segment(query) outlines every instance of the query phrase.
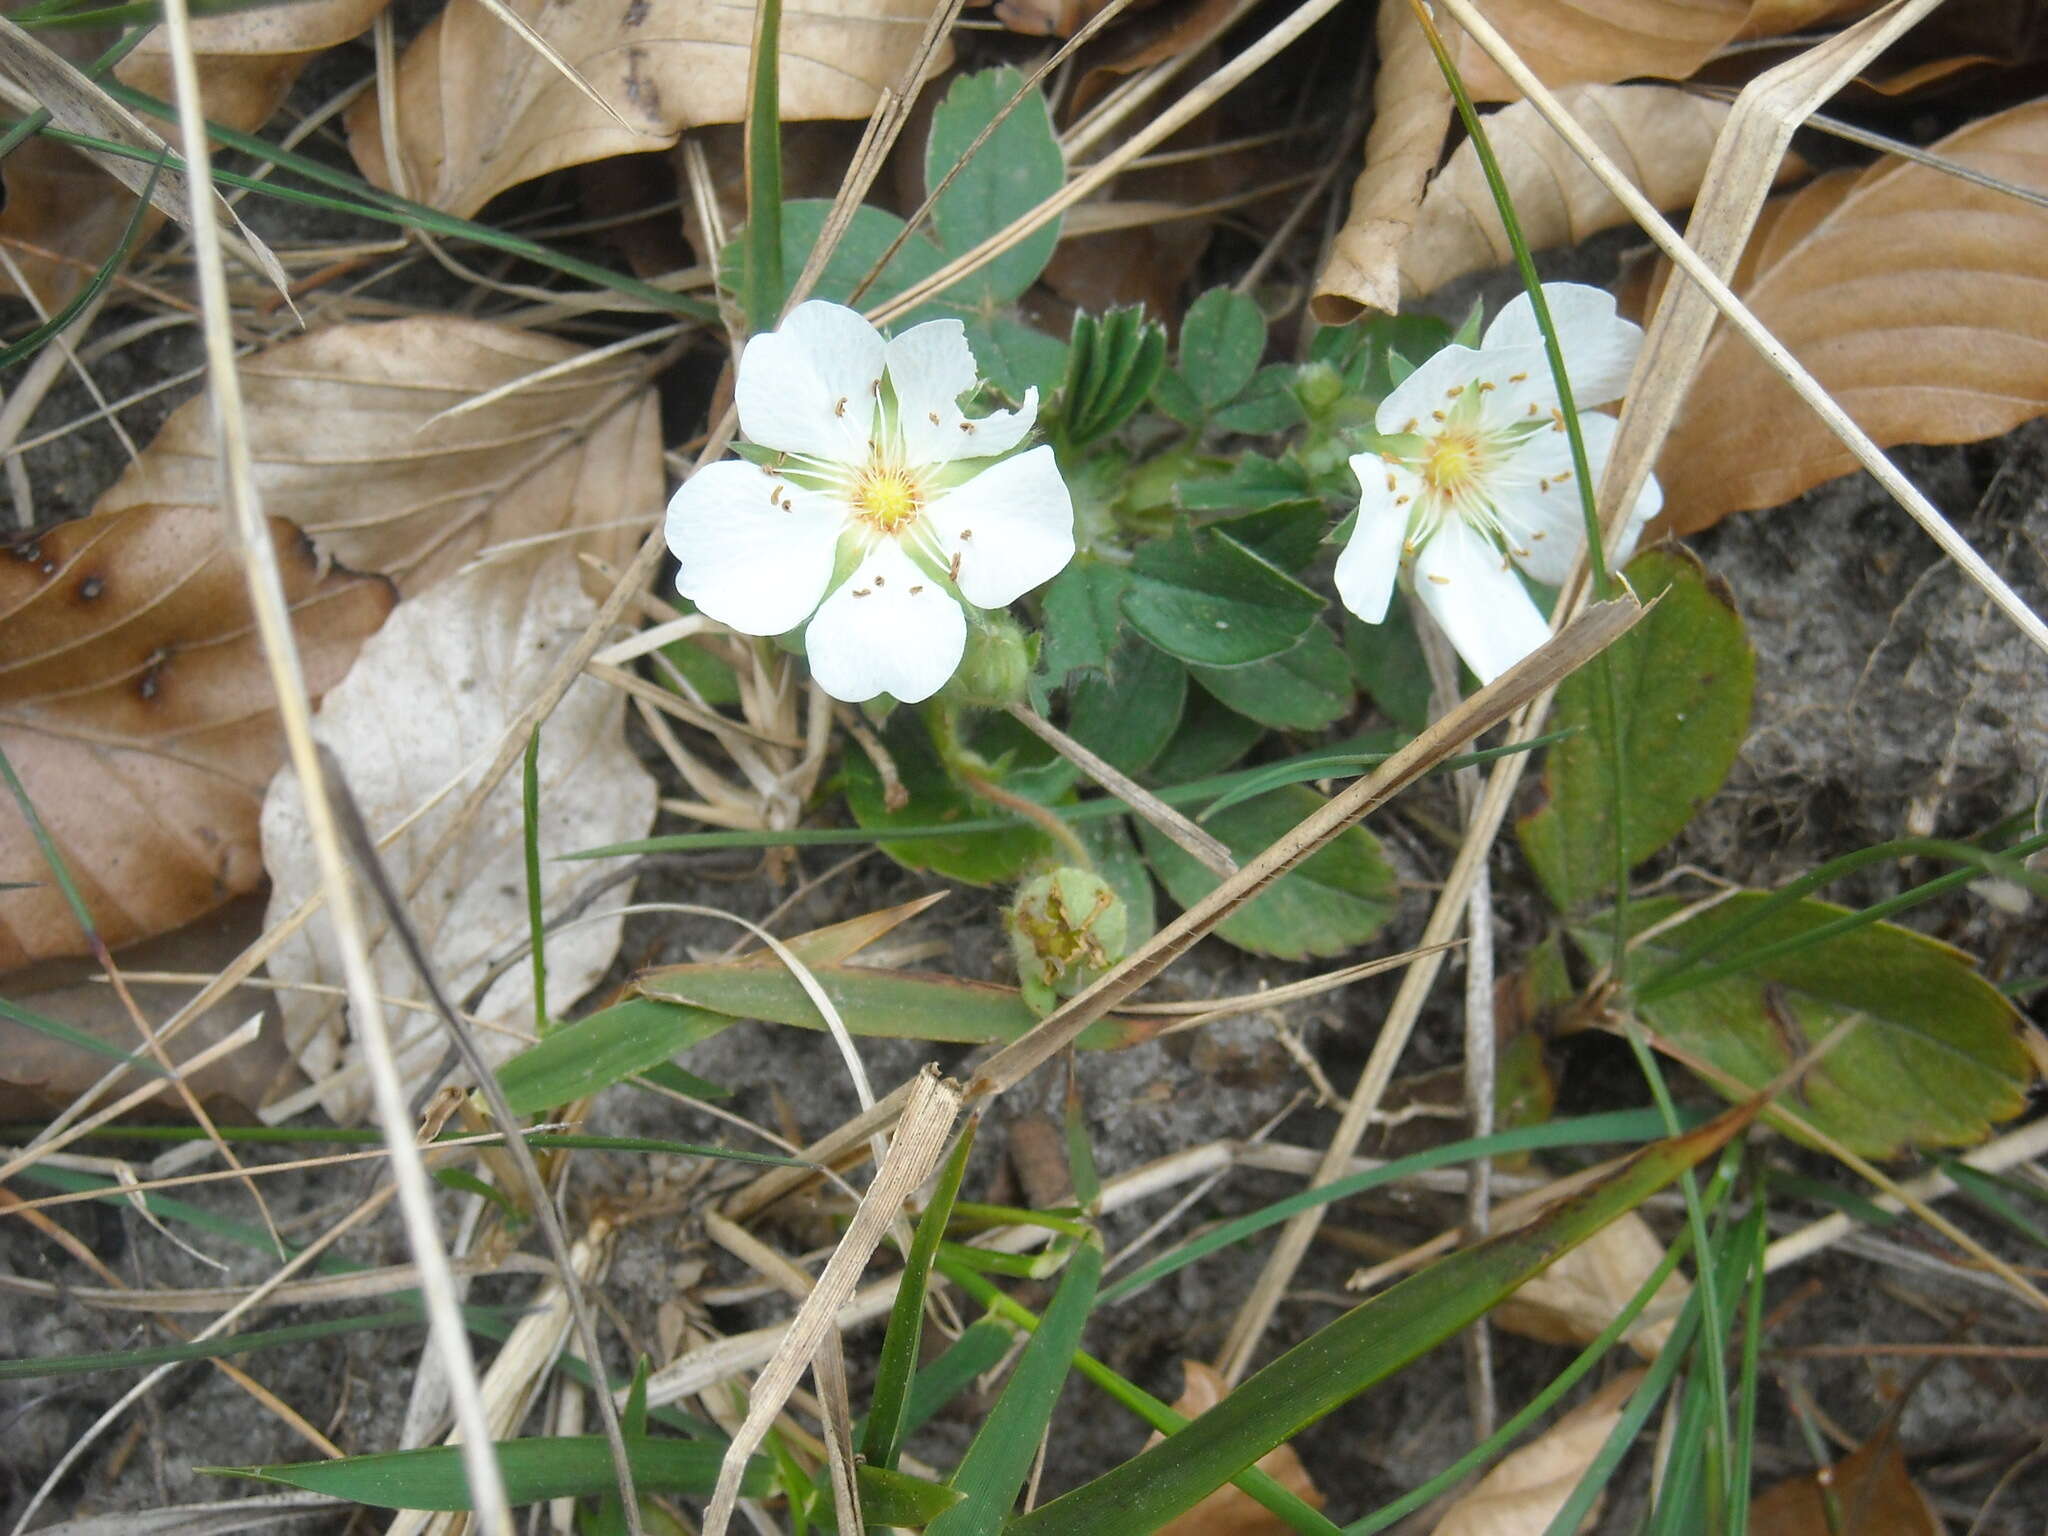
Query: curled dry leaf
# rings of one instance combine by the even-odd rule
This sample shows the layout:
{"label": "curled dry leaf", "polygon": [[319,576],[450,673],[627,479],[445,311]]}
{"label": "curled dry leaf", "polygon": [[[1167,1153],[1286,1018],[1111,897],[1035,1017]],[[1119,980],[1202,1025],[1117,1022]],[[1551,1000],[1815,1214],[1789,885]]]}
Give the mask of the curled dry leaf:
{"label": "curled dry leaf", "polygon": [[[265,350],[242,364],[245,420],[264,506],[303,528],[323,553],[353,568],[390,575],[409,596],[454,571],[483,549],[578,529],[577,547],[622,564],[660,508],[663,488],[656,400],[644,381],[644,359],[628,356],[566,371],[454,415],[444,414],[488,392],[579,356],[572,345],[510,327],[446,316],[425,316],[390,322],[338,326]],[[142,456],[100,500],[103,511],[154,500],[211,501],[217,494],[209,399],[201,396],[176,410]]]}
{"label": "curled dry leaf", "polygon": [[[406,49],[396,70],[394,115],[400,164],[392,166],[380,121],[385,108],[375,90],[358,99],[346,117],[351,150],[367,179],[458,215],[473,214],[498,192],[548,172],[613,155],[665,149],[688,127],[745,120],[754,8],[705,0],[595,0],[573,5],[527,0],[508,2],[611,109],[607,111],[477,0],[452,0]],[[784,11],[780,55],[780,104],[785,119],[860,118],[871,112],[883,87],[895,85],[914,55],[934,0],[820,0]]]}
{"label": "curled dry leaf", "polygon": [[[1157,1536],[1283,1536],[1293,1528],[1232,1484],[1224,1484],[1181,1515],[1157,1529]],[[1190,1359],[1183,1362],[1185,1389],[1172,1406],[1176,1412],[1191,1420],[1215,1406],[1229,1393],[1229,1386],[1220,1373],[1202,1361]],[[1314,1508],[1321,1509],[1326,1501],[1292,1446],[1282,1444],[1258,1460],[1257,1467]],[[1157,1444],[1162,1437],[1155,1434],[1147,1444]]]}
{"label": "curled dry leaf", "polygon": [[1408,0],[1382,0],[1377,21],[1380,66],[1375,79],[1374,117],[1365,142],[1365,167],[1352,189],[1348,213],[1317,283],[1311,308],[1324,324],[1345,323],[1365,310],[1393,313],[1399,309],[1401,256],[1423,204],[1425,189],[1437,165],[1453,109],[1453,98]]}
{"label": "curled dry leaf", "polygon": [[[190,28],[208,119],[247,132],[260,127],[277,110],[303,66],[319,53],[361,35],[390,0],[296,0],[292,3],[193,18]],[[162,28],[153,29],[116,69],[122,83],[166,101],[173,99],[168,38]]]}
{"label": "curled dry leaf", "polygon": [[1778,1483],[1753,1500],[1749,1514],[1750,1536],[1831,1536],[1838,1530],[1884,1536],[1943,1536],[1946,1526],[1920,1489],[1913,1483],[1896,1435],[1888,1428],[1824,1471]]}
{"label": "curled dry leaf", "polygon": [[1505,1458],[1468,1493],[1456,1501],[1433,1528],[1432,1536],[1543,1536],[1617,1423],[1627,1399],[1645,1374],[1638,1369],[1618,1377],[1562,1418],[1536,1440]]}
{"label": "curled dry leaf", "polygon": [[[1639,1214],[1629,1212],[1575,1248],[1513,1294],[1491,1314],[1494,1321],[1511,1331],[1552,1344],[1584,1344],[1602,1332],[1663,1260],[1666,1249]],[[1624,1339],[1644,1358],[1653,1360],[1667,1341],[1691,1286],[1675,1272],[1665,1282]]]}
{"label": "curled dry leaf", "polygon": [[[1548,85],[1618,81],[1639,77],[1685,80],[1730,42],[1780,34],[1873,9],[1874,0],[1478,0],[1479,8],[1531,70]],[[1447,42],[1470,93],[1479,101],[1514,101],[1520,94],[1485,53],[1462,30],[1447,30]]]}
{"label": "curled dry leaf", "polygon": [[[266,785],[284,756],[270,682],[236,554],[223,542],[224,519],[211,507],[141,506],[65,523],[0,553],[0,742],[111,948],[178,927],[260,883],[257,817]],[[316,556],[288,523],[270,524],[308,686],[316,696],[335,684],[395,601],[387,583],[340,570],[321,572]],[[87,953],[87,944],[12,795],[0,796],[0,883],[25,883],[29,889],[0,890],[0,970],[45,957]]]}
{"label": "curled dry leaf", "polygon": [[[521,780],[510,775],[431,870],[422,863],[457,817],[467,793],[545,677],[595,617],[568,553],[559,550],[479,566],[402,605],[320,709],[314,731],[338,756],[374,837],[433,802],[384,853],[384,862],[449,995],[460,1005],[500,958],[512,955],[528,931]],[[539,832],[543,908],[551,915],[617,864],[557,861],[554,854],[645,836],[655,813],[656,786],[623,738],[623,696],[586,677],[574,685],[542,729]],[[357,1050],[333,998],[287,990],[282,1002],[288,1043],[336,1120],[359,1119],[369,1100]],[[273,783],[262,810],[262,857],[274,883],[267,921],[278,922],[318,887],[319,879],[297,779],[284,772]],[[617,951],[622,919],[612,917],[567,927],[547,941],[549,1004],[560,1012],[598,982]],[[531,1039],[532,968],[521,960],[497,976],[473,1011],[485,1055],[500,1061]],[[271,958],[270,973],[281,982],[341,984],[342,975],[331,926],[320,916]],[[431,1069],[446,1045],[441,1021],[425,1012],[393,1009],[387,1019],[409,1080]],[[396,941],[379,924],[371,955],[380,990],[387,997],[423,999],[425,994]]]}
{"label": "curled dry leaf", "polygon": [[[1753,274],[1741,291],[1752,309],[1879,444],[1970,442],[2000,434],[2048,410],[2048,210],[1916,163],[1895,161],[1802,188],[1758,234]],[[1723,331],[1710,342],[1657,471],[1667,493],[1663,527],[1681,535],[1709,526],[1730,512],[1776,505],[1856,465],[1856,460],[1740,337]],[[2048,101],[2036,101],[1972,123],[1930,148],[1948,159],[2021,186],[2048,187]]]}
{"label": "curled dry leaf", "polygon": [[[1566,106],[1643,194],[1663,211],[1688,206],[1694,199],[1730,105],[1672,87],[1595,85],[1569,88],[1559,93]],[[1600,231],[1630,222],[1619,202],[1527,102],[1517,102],[1490,116],[1488,130],[1526,237],[1534,250],[1575,244]],[[1458,276],[1511,263],[1513,255],[1477,157],[1469,140],[1461,144],[1429,186],[1399,259],[1402,288],[1409,295],[1427,294]],[[1780,170],[1781,181],[1799,175],[1804,166],[1790,156]]]}

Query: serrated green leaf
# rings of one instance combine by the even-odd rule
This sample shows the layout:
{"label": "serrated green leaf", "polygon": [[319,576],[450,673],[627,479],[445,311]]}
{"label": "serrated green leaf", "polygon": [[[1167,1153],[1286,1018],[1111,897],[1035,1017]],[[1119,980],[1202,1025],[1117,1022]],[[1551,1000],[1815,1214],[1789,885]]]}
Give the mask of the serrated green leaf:
{"label": "serrated green leaf", "polygon": [[1257,305],[1250,299],[1227,288],[1215,288],[1198,297],[1189,308],[1182,322],[1177,372],[1203,406],[1211,412],[1238,398],[1253,378],[1265,349],[1267,324]]}
{"label": "serrated green leaf", "polygon": [[1290,364],[1271,364],[1259,370],[1241,397],[1217,411],[1212,418],[1212,425],[1220,431],[1250,435],[1268,435],[1285,431],[1304,423],[1308,419],[1293,386],[1300,370]]}
{"label": "serrated green leaf", "polygon": [[[968,159],[969,149],[1023,84],[1022,73],[1008,66],[960,76],[934,112],[925,158],[926,186],[935,190],[951,172],[952,178],[936,201],[930,218],[936,242],[948,257],[959,257],[1061,190],[1066,170],[1043,95],[1035,91],[1026,96]],[[1058,244],[1061,222],[1056,218],[948,289],[947,301],[988,316],[1021,296],[1035,281]]]}
{"label": "serrated green leaf", "polygon": [[1261,510],[1229,518],[1213,525],[1283,570],[1296,573],[1313,560],[1328,530],[1328,509],[1319,498],[1278,501]]}
{"label": "serrated green leaf", "polygon": [[1321,597],[1227,535],[1180,528],[1171,537],[1141,547],[1131,566],[1131,581],[1122,598],[1122,612],[1136,630],[1161,649],[1193,665],[1241,666],[1277,655],[1295,645],[1315,621],[1324,604]]}
{"label": "serrated green leaf", "polygon": [[1354,677],[1388,719],[1416,733],[1428,724],[1432,692],[1428,668],[1407,603],[1392,604],[1384,622],[1369,626],[1347,612],[1344,616],[1344,648]]}
{"label": "serrated green leaf", "polygon": [[1236,712],[1275,729],[1318,730],[1346,716],[1353,704],[1349,665],[1333,633],[1324,625],[1315,623],[1292,649],[1264,661],[1237,668],[1193,667],[1193,676],[1212,696]]}
{"label": "serrated green leaf", "polygon": [[[862,828],[883,833],[892,826],[928,826],[981,819],[994,809],[971,797],[946,774],[936,755],[921,716],[913,710],[897,710],[881,735],[910,800],[899,810],[889,809],[881,777],[865,754],[856,748],[845,755],[844,770],[848,806]],[[1035,828],[1020,827],[1014,831],[958,838],[921,837],[913,841],[878,843],[883,852],[906,868],[928,870],[972,884],[987,885],[1014,879],[1029,865],[1055,858],[1056,850],[1046,835]]]}
{"label": "serrated green leaf", "polygon": [[1754,658],[1729,591],[1688,552],[1669,545],[1638,556],[1627,569],[1628,581],[1650,607],[1643,621],[1611,647],[1603,660],[1612,671],[1618,714],[1610,737],[1604,687],[1595,667],[1583,668],[1559,686],[1552,721],[1578,733],[1548,752],[1543,780],[1545,802],[1516,825],[1521,847],[1554,903],[1567,912],[1613,891],[1617,862],[1613,762],[1620,754],[1626,790],[1619,840],[1630,869],[1676,838],[1698,807],[1720,787],[1747,732],[1754,681]]}
{"label": "serrated green leaf", "polygon": [[1070,453],[1112,434],[1142,406],[1165,367],[1165,330],[1136,308],[1113,309],[1098,319],[1083,312],[1076,313],[1069,347],[1068,370],[1061,397],[1057,432]]}
{"label": "serrated green leaf", "polygon": [[1260,510],[1313,497],[1314,489],[1306,473],[1297,464],[1252,453],[1239,456],[1225,477],[1185,481],[1180,488],[1180,504],[1191,510]]}
{"label": "serrated green leaf", "polygon": [[[1730,976],[1640,1004],[1650,1028],[1730,1074],[1746,1091],[1761,1088],[1848,1018],[1859,1025],[1811,1069],[1786,1102],[1861,1155],[1887,1158],[1905,1150],[1971,1144],[2020,1110],[2032,1075],[2011,1004],[1954,948],[1904,928],[1876,922]],[[1633,951],[1646,966],[1667,964],[1750,914],[1766,895],[1748,891],[1718,903],[1697,916],[1639,941]],[[1845,908],[1809,899],[1781,909],[1745,933],[1724,959],[1799,936],[1845,915]],[[1612,922],[1597,915],[1572,928],[1573,938],[1602,964],[1612,946]],[[1631,930],[1643,934],[1681,910],[1679,898],[1660,898],[1628,907]]]}
{"label": "serrated green leaf", "polygon": [[1103,671],[1083,673],[1068,689],[1068,734],[1122,772],[1134,775],[1144,771],[1164,749],[1178,728],[1187,695],[1187,668],[1136,635],[1127,635],[1116,647]]}
{"label": "serrated green leaf", "polygon": [[[452,1511],[472,1508],[459,1445],[374,1454],[307,1463],[235,1468],[203,1467],[197,1471],[256,1479],[328,1495],[377,1508]],[[498,1442],[496,1450],[509,1501],[515,1505],[601,1494],[615,1487],[609,1448],[602,1435],[567,1437],[538,1437]],[[637,1488],[643,1493],[707,1494],[714,1488],[725,1447],[717,1443],[653,1437],[627,1437],[626,1445]],[[741,1488],[748,1497],[762,1497],[769,1489],[769,1463],[756,1457],[750,1461]]]}
{"label": "serrated green leaf", "polygon": [[1043,659],[1045,676],[1057,686],[1076,668],[1105,668],[1122,623],[1121,599],[1130,579],[1127,569],[1082,555],[1069,564],[1044,590],[1041,597],[1045,617]]}
{"label": "serrated green leaf", "polygon": [[[1000,1043],[1016,1039],[1038,1021],[1013,988],[930,973],[833,964],[811,966],[811,974],[854,1036],[962,1044]],[[827,1026],[804,986],[785,967],[731,962],[658,967],[637,975],[631,986],[638,995],[711,1010],[735,1018],[756,1019],[818,1031]],[[1077,1043],[1084,1049],[1120,1049],[1153,1036],[1159,1023],[1109,1016],[1083,1032]]]}
{"label": "serrated green leaf", "polygon": [[[1216,934],[1243,950],[1292,960],[1340,954],[1365,942],[1391,917],[1396,899],[1394,871],[1384,858],[1378,839],[1361,827],[1351,827],[1216,927]],[[1305,786],[1288,786],[1231,807],[1204,822],[1205,828],[1224,842],[1240,865],[1257,856],[1325,802]],[[1214,890],[1219,880],[1210,870],[1146,824],[1137,828],[1147,855],[1168,892],[1185,908]]]}
{"label": "serrated green leaf", "polygon": [[1263,726],[1230,710],[1199,689],[1192,691],[1187,701],[1179,730],[1150,768],[1146,781],[1159,785],[1186,784],[1218,774],[1243,758],[1264,734]]}

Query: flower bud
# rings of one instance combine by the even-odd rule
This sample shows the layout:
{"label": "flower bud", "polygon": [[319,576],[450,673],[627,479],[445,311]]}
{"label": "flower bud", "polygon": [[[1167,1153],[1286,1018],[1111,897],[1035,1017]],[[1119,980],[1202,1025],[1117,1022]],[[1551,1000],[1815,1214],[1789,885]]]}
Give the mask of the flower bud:
{"label": "flower bud", "polygon": [[1060,999],[1084,990],[1123,957],[1128,945],[1128,917],[1124,903],[1100,876],[1070,865],[1025,881],[1003,915],[1026,1004],[1041,1017],[1053,1011]]}
{"label": "flower bud", "polygon": [[1035,658],[1035,645],[1015,620],[1005,613],[982,613],[970,615],[963,658],[943,697],[951,702],[981,708],[1000,708],[1025,701]]}
{"label": "flower bud", "polygon": [[1328,414],[1346,394],[1347,387],[1343,377],[1326,362],[1314,362],[1299,367],[1293,390],[1305,411],[1312,421]]}

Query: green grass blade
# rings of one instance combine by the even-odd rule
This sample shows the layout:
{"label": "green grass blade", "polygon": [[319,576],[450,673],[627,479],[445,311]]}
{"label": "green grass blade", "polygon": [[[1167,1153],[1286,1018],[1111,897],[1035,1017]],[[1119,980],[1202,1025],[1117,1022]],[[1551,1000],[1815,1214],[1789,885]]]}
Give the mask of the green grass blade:
{"label": "green grass blade", "polygon": [[1754,1118],[1755,1106],[1743,1106],[1687,1134],[1643,1149],[1594,1189],[1549,1211],[1528,1226],[1454,1254],[1354,1309],[1240,1384],[1227,1398],[1164,1442],[1012,1524],[1008,1536],[1091,1536],[1108,1530],[1148,1531],[1181,1513],[1276,1446],[1464,1328],[1549,1264],[1725,1144]]}
{"label": "green grass blade", "polygon": [[544,1040],[552,1030],[546,1003],[547,979],[545,952],[546,933],[542,901],[541,861],[539,851],[539,754],[541,731],[537,725],[529,736],[523,756],[522,797],[522,834],[536,1036]]}
{"label": "green grass blade", "polygon": [[[805,1160],[782,1155],[661,1139],[571,1133],[531,1132],[525,1139],[534,1150],[585,1150],[718,1158],[768,1166],[812,1167]],[[219,1126],[219,1138],[231,1144],[380,1146],[385,1143],[381,1132],[363,1128],[317,1127]],[[167,1142],[211,1140],[206,1131],[195,1127],[159,1126],[108,1126],[86,1134],[80,1140]],[[434,1139],[442,1143],[476,1139],[473,1132],[445,1131]],[[45,1126],[27,1125],[0,1127],[7,1135],[41,1133]],[[113,1181],[99,1180],[92,1184],[65,1187],[102,1187],[129,1198]],[[264,1242],[265,1251],[274,1251],[274,1245]]]}
{"label": "green grass blade", "polygon": [[787,294],[782,255],[782,163],[779,102],[779,41],[782,0],[758,0],[750,63],[748,118],[743,142],[748,195],[743,303],[749,335],[774,327]]}
{"label": "green grass blade", "polygon": [[498,1079],[516,1115],[526,1116],[590,1096],[626,1078],[658,1066],[684,1050],[718,1034],[736,1021],[731,1015],[652,999],[631,998],[554,1030],[498,1068]]}
{"label": "green grass blade", "polygon": [[1082,1332],[1094,1304],[1104,1259],[1099,1239],[1077,1245],[1038,1329],[1027,1343],[997,1403],[977,1433],[950,1480],[964,1499],[928,1527],[928,1536],[992,1536],[1003,1530],[1027,1477],[1069,1371]]}
{"label": "green grass blade", "polygon": [[[318,1462],[250,1467],[197,1467],[194,1471],[249,1478],[345,1499],[375,1508],[456,1511],[472,1508],[459,1445],[365,1455]],[[594,1497],[615,1486],[609,1450],[604,1436],[526,1438],[496,1443],[496,1452],[510,1502],[518,1506],[559,1498]],[[706,1495],[715,1487],[723,1449],[714,1443],[666,1438],[627,1437],[627,1450],[639,1491]],[[748,1497],[764,1496],[770,1485],[770,1464],[757,1457],[749,1466],[741,1488]]]}
{"label": "green grass blade", "polygon": [[882,1344],[870,1406],[860,1443],[866,1462],[874,1467],[895,1468],[906,1434],[926,1296],[933,1259],[937,1253],[961,1184],[979,1120],[970,1119],[916,1226]]}
{"label": "green grass blade", "polygon": [[118,1046],[0,997],[0,1016],[29,1030],[153,1077],[165,1076],[162,1068],[139,1052],[124,1052]]}
{"label": "green grass blade", "polygon": [[1549,1122],[1436,1148],[1306,1190],[1212,1229],[1109,1286],[1102,1295],[1103,1304],[1115,1303],[1188,1264],[1308,1210],[1424,1172],[1469,1161],[1555,1147],[1648,1142],[1664,1132],[1662,1117],[1652,1110],[1630,1110]]}

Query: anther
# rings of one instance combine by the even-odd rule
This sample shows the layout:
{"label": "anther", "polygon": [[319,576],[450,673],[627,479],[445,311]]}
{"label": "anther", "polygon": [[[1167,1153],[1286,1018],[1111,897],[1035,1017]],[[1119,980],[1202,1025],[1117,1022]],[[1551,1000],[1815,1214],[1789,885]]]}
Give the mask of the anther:
{"label": "anther", "polygon": [[935,426],[939,425],[941,419],[937,411],[927,412],[929,423]]}
{"label": "anther", "polygon": [[1435,573],[1429,573],[1427,579],[1435,584],[1447,586],[1451,584],[1450,578],[1441,574]]}
{"label": "anther", "polygon": [[853,589],[850,595],[856,598],[863,598],[871,594],[871,589]]}
{"label": "anther", "polygon": [[838,397],[834,407],[834,413],[836,417],[844,417],[849,403],[848,397]]}
{"label": "anther", "polygon": [[1509,381],[1518,383],[1526,381],[1528,377],[1527,371],[1509,375]]}
{"label": "anther", "polygon": [[1461,395],[1464,391],[1465,386],[1461,385],[1454,385],[1446,389],[1445,393],[1447,398],[1455,399]]}

